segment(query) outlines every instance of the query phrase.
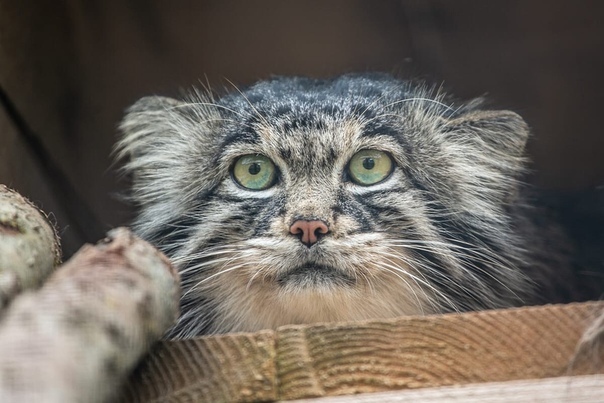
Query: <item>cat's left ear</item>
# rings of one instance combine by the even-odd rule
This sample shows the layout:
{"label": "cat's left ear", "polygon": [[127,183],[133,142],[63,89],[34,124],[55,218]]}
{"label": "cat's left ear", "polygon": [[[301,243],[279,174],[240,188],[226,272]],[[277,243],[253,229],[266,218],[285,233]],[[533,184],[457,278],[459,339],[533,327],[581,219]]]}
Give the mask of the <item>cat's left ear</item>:
{"label": "cat's left ear", "polygon": [[510,111],[471,110],[446,122],[441,128],[441,134],[448,138],[443,144],[443,148],[447,153],[453,167],[465,169],[464,175],[458,175],[458,179],[467,181],[459,187],[465,189],[465,196],[469,199],[468,204],[475,207],[487,200],[491,203],[495,202],[510,203],[518,196],[519,179],[523,179],[526,173],[527,159],[525,155],[525,149],[529,134],[529,128],[525,121],[517,114]]}
{"label": "cat's left ear", "polygon": [[526,144],[530,134],[529,128],[526,122],[517,114],[511,111],[503,110],[481,110],[477,111],[471,111],[449,121],[444,126],[445,132],[455,135],[462,135],[465,141],[473,139],[481,142],[481,146],[485,146],[498,154],[505,155],[514,158],[523,157]]}

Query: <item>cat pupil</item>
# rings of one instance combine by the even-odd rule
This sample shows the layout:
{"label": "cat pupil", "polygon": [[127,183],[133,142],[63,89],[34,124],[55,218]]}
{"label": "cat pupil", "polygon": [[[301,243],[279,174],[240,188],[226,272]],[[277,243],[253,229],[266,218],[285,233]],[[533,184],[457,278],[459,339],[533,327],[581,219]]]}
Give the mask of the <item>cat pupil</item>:
{"label": "cat pupil", "polygon": [[374,168],[375,164],[375,162],[373,158],[365,158],[362,163],[363,167],[367,170],[370,170]]}
{"label": "cat pupil", "polygon": [[256,163],[251,163],[248,169],[248,171],[251,175],[255,175],[259,173],[261,169],[260,164]]}

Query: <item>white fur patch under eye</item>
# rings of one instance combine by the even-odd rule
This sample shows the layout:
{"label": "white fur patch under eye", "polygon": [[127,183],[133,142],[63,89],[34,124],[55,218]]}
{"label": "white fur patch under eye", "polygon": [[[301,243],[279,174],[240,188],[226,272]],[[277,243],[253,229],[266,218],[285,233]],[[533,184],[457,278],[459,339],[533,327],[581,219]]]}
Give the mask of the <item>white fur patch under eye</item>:
{"label": "white fur patch under eye", "polygon": [[241,198],[260,199],[264,199],[272,197],[278,192],[278,183],[271,187],[267,189],[261,190],[254,190],[246,189],[234,183],[233,179],[229,176],[225,181],[224,187],[227,192],[237,197]]}
{"label": "white fur patch under eye", "polygon": [[383,181],[373,185],[364,186],[350,182],[345,183],[345,187],[351,194],[360,195],[369,194],[378,191],[385,191],[390,190],[399,185],[398,179],[400,178],[400,174],[399,170],[395,167],[388,177]]}

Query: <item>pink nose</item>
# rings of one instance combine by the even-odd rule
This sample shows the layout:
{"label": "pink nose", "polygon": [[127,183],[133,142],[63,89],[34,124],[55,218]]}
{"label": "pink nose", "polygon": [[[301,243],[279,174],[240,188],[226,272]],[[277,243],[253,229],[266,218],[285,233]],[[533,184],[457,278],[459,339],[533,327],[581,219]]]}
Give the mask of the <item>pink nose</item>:
{"label": "pink nose", "polygon": [[327,225],[325,222],[318,220],[296,220],[291,226],[289,230],[291,234],[296,235],[301,235],[300,238],[301,242],[305,244],[309,247],[316,243],[318,239],[321,234],[327,234],[329,230]]}

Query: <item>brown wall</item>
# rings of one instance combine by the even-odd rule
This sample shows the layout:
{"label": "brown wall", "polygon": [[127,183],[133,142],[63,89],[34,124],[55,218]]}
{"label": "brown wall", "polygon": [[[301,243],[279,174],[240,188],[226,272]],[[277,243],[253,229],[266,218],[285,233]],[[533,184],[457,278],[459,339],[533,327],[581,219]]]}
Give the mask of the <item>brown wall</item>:
{"label": "brown wall", "polygon": [[406,76],[420,76],[440,82],[461,97],[488,95],[498,107],[510,108],[524,115],[536,134],[529,148],[535,162],[535,183],[547,188],[580,189],[604,183],[604,162],[600,155],[604,145],[600,121],[604,83],[604,2],[551,0],[472,1],[466,0],[355,0],[188,1],[130,0],[125,1],[69,0],[64,2],[0,0],[0,85],[10,104],[0,109],[0,182],[8,183],[52,211],[60,225],[67,254],[73,252],[83,240],[94,241],[108,228],[126,222],[130,211],[114,194],[125,185],[117,182],[110,156],[116,126],[125,107],[141,96],[154,93],[171,95],[202,80],[217,88],[244,85],[273,74],[332,75],[350,71],[383,70]]}

